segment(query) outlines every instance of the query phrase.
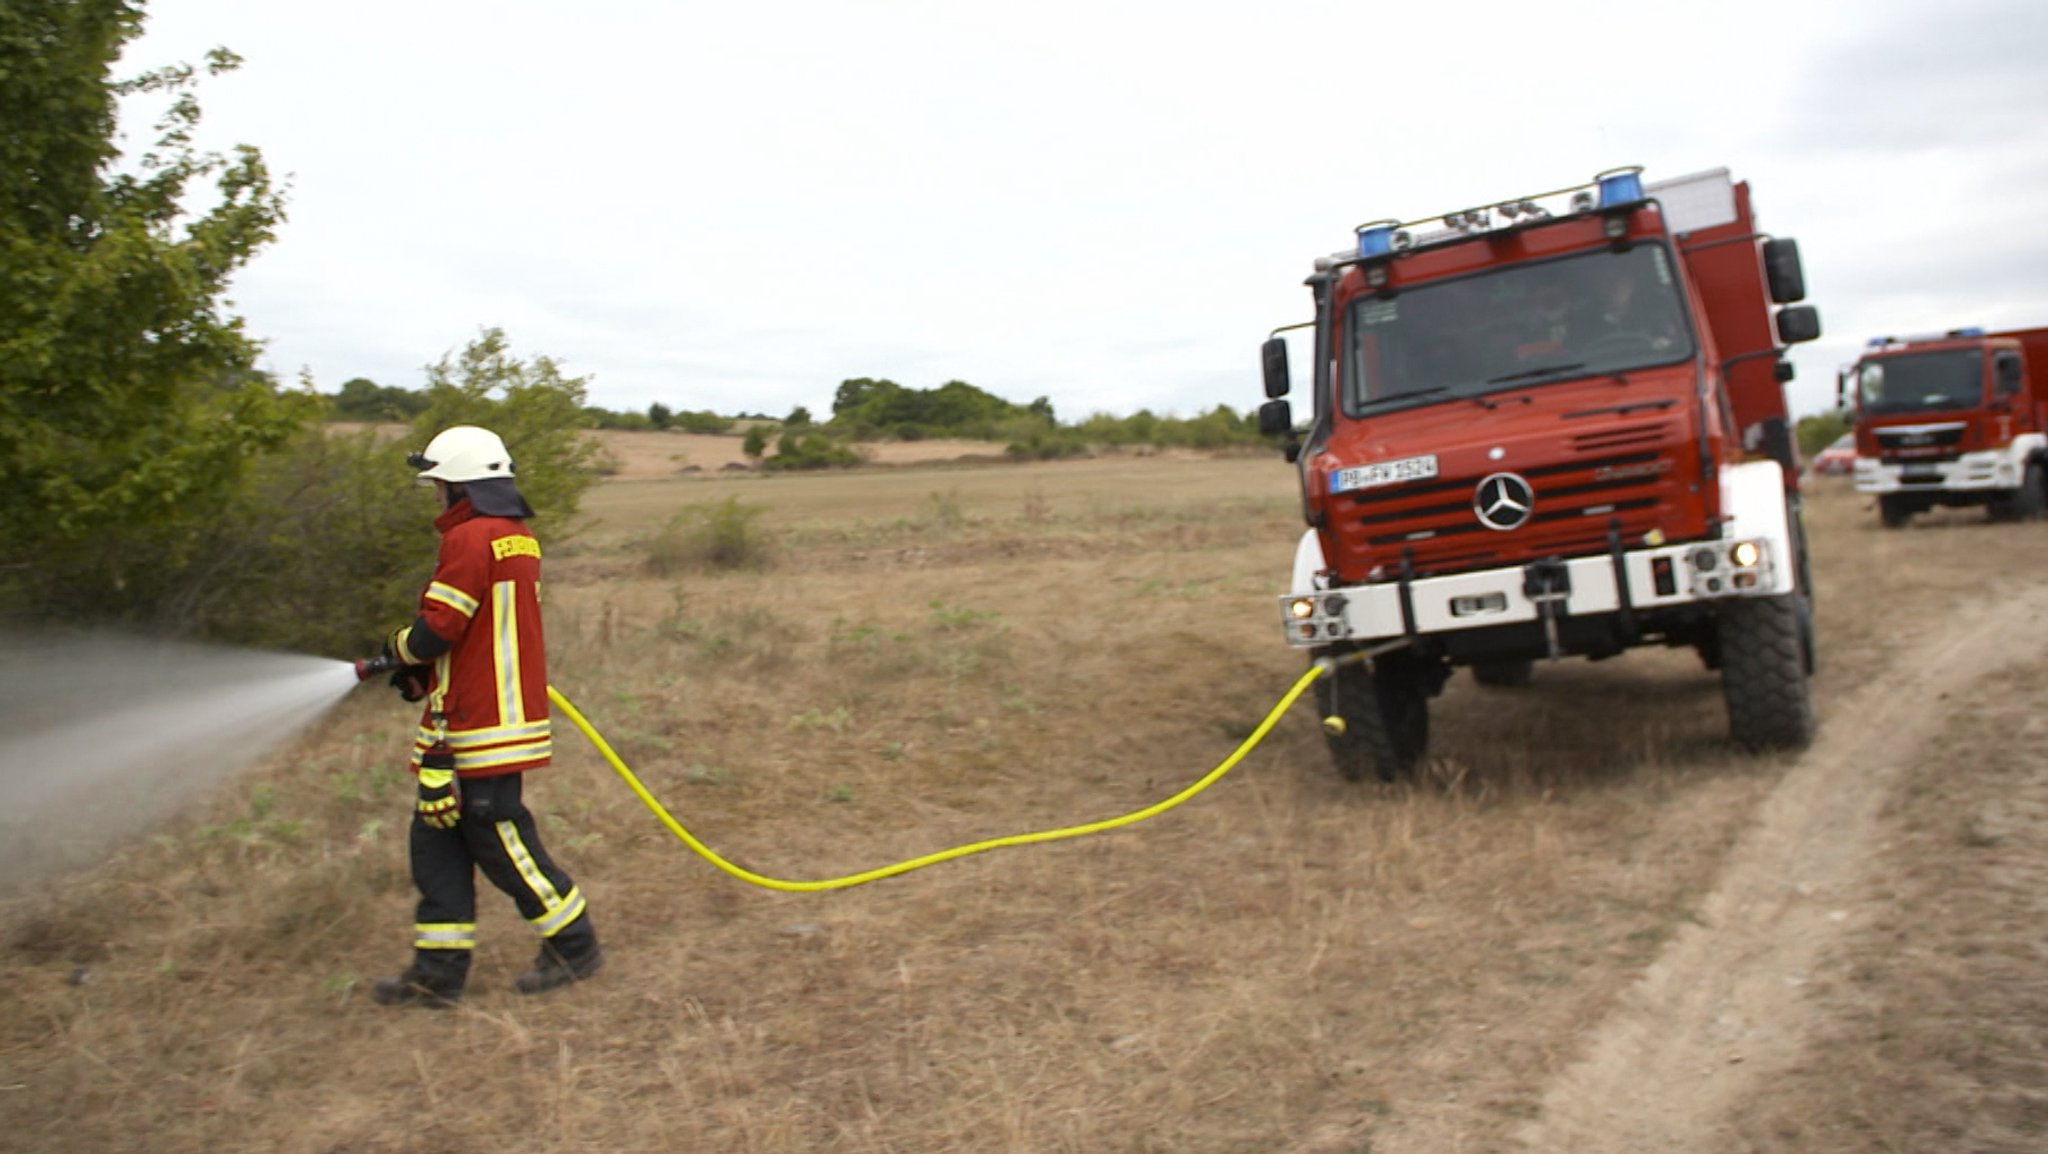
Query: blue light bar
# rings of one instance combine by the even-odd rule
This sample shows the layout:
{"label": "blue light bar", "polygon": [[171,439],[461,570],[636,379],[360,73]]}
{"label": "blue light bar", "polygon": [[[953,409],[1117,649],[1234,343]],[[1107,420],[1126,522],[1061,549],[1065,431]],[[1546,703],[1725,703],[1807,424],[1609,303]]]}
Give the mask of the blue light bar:
{"label": "blue light bar", "polygon": [[1395,226],[1391,222],[1361,228],[1358,233],[1358,252],[1361,259],[1391,254]]}
{"label": "blue light bar", "polygon": [[1616,169],[1596,176],[1599,196],[1599,206],[1603,208],[1638,202],[1645,198],[1639,168]]}
{"label": "blue light bar", "polygon": [[1986,330],[1979,325],[1949,330],[1948,336],[1956,338],[1983,338],[1986,334]]}

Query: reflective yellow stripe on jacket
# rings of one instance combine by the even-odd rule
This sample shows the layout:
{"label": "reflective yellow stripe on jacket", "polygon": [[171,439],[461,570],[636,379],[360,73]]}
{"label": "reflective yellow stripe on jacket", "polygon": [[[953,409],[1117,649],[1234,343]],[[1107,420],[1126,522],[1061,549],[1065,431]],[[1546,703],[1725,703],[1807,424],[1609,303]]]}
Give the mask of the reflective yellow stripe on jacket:
{"label": "reflective yellow stripe on jacket", "polygon": [[454,609],[465,617],[474,617],[480,604],[472,597],[461,590],[440,581],[433,581],[429,585],[425,595],[427,599],[440,602]]}
{"label": "reflective yellow stripe on jacket", "polygon": [[517,593],[516,582],[501,581],[494,584],[492,592],[493,612],[493,656],[495,679],[498,690],[500,720],[507,725],[515,725],[525,720],[520,660]]}

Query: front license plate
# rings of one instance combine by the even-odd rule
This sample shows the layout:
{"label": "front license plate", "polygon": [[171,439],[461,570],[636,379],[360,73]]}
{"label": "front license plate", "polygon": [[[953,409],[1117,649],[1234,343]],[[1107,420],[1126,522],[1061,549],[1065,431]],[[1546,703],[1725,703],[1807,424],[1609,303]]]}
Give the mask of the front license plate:
{"label": "front license plate", "polygon": [[1507,599],[1505,593],[1494,592],[1481,595],[1453,597],[1450,601],[1450,609],[1453,617],[1462,617],[1497,614],[1505,612],[1507,608]]}
{"label": "front license plate", "polygon": [[1438,475],[1438,458],[1432,454],[1337,470],[1332,473],[1330,491],[1334,494],[1416,480],[1432,478]]}

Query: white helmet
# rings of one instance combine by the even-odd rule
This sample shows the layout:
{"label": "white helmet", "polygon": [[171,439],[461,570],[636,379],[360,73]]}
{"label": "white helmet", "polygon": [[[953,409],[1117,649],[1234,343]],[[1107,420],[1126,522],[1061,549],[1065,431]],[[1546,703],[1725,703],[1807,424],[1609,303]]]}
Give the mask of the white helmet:
{"label": "white helmet", "polygon": [[422,452],[409,455],[407,463],[420,470],[418,477],[421,481],[438,480],[454,483],[465,483],[513,476],[514,467],[506,447],[498,435],[481,427],[458,425],[445,429],[434,437]]}

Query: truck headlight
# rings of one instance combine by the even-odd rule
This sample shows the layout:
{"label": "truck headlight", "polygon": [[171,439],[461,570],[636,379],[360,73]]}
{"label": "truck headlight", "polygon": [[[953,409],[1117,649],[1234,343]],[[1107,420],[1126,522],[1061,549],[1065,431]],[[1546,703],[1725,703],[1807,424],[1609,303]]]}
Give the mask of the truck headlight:
{"label": "truck headlight", "polygon": [[1732,564],[1740,568],[1752,568],[1759,564],[1762,558],[1762,550],[1757,542],[1746,540],[1735,543],[1730,550],[1729,555]]}
{"label": "truck headlight", "polygon": [[1311,598],[1297,598],[1289,602],[1287,609],[1288,614],[1292,619],[1303,620],[1313,616],[1315,612],[1315,601]]}

